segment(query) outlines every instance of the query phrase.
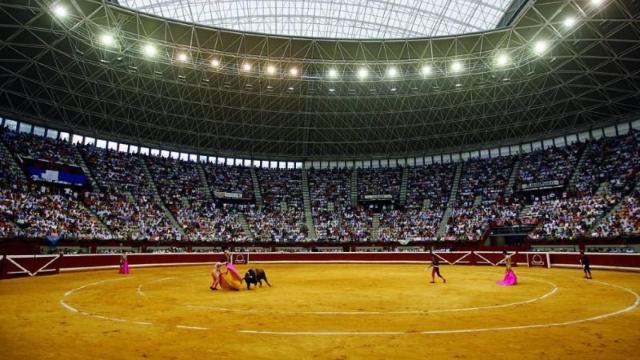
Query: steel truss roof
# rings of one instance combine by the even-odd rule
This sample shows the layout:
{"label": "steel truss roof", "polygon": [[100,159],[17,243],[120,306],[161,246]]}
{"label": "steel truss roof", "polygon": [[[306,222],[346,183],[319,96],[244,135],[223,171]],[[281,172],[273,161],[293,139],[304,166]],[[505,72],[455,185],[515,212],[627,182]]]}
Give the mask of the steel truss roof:
{"label": "steel truss roof", "polygon": [[318,38],[380,39],[422,37],[449,35],[494,29],[509,7],[511,0],[342,0],[223,0],[209,1],[187,0],[118,0],[119,4],[133,9],[163,17],[222,28],[237,30],[289,36],[304,36]]}
{"label": "steel truss roof", "polygon": [[[470,149],[602,125],[633,115],[640,110],[640,4],[636,1],[608,1],[595,10],[587,1],[544,0],[527,3],[509,28],[481,33],[439,38],[395,40],[334,40],[282,37],[226,31],[154,17],[96,0],[68,0],[71,15],[65,19],[54,18],[48,1],[7,0],[0,3],[0,113],[97,137],[122,140],[142,144],[156,144],[182,151],[261,158],[308,160],[407,156]],[[106,49],[96,42],[100,32],[115,31],[118,47]],[[160,56],[149,60],[140,53],[141,45],[150,41],[159,46]],[[549,41],[550,47],[542,57],[531,53],[532,43],[540,38]],[[494,54],[507,51],[513,64],[499,70],[494,65]],[[454,75],[449,67],[454,58],[463,62],[466,71]],[[400,68],[400,77],[388,79],[383,72],[391,64]],[[434,74],[421,77],[419,68],[427,62],[433,66]],[[365,80],[356,78],[357,70],[366,65],[371,75]],[[327,79],[325,70],[336,67],[340,72],[340,79]],[[300,77],[288,77],[285,69],[293,65],[301,69]],[[567,15],[579,19],[572,29],[562,27]],[[268,77],[263,70],[267,64],[276,64],[279,72]],[[190,54],[187,64],[175,61],[178,51]],[[242,74],[240,65],[248,62],[254,65],[251,71]],[[213,57],[223,64],[216,69],[208,65]]]}

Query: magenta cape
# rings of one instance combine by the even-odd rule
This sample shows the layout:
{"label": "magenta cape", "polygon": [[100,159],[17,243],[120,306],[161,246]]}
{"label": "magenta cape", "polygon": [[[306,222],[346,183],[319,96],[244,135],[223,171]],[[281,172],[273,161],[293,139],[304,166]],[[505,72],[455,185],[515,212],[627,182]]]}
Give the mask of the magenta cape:
{"label": "magenta cape", "polygon": [[129,267],[127,259],[120,264],[119,274],[129,274]]}
{"label": "magenta cape", "polygon": [[507,286],[516,285],[517,283],[517,278],[513,270],[509,269],[505,274],[504,278],[502,280],[496,281],[497,285]]}

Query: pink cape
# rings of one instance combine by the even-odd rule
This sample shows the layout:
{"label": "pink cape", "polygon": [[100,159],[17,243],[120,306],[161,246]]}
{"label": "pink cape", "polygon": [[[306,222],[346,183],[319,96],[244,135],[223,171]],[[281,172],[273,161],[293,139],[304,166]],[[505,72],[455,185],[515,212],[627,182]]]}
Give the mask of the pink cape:
{"label": "pink cape", "polygon": [[507,286],[516,285],[517,283],[517,278],[513,270],[509,269],[506,273],[504,278],[503,279],[496,282],[497,285]]}
{"label": "pink cape", "polygon": [[122,274],[129,274],[129,269],[128,260],[124,260],[120,265],[119,273]]}
{"label": "pink cape", "polygon": [[238,272],[235,268],[233,264],[234,263],[228,262],[226,263],[226,267],[229,272],[236,281],[242,281],[242,277],[240,276]]}

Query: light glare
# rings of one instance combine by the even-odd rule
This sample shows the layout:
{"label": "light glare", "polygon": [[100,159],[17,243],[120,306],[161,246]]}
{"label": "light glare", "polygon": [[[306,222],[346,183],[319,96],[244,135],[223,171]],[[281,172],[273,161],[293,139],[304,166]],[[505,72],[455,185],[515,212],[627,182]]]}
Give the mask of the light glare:
{"label": "light glare", "polygon": [[569,28],[576,24],[576,19],[573,17],[568,17],[563,21],[563,25],[567,28]]}
{"label": "light glare", "polygon": [[185,53],[178,53],[177,57],[178,61],[183,62],[187,62],[188,60],[188,55]]}
{"label": "light glare", "polygon": [[116,43],[115,42],[114,36],[108,33],[105,33],[101,35],[99,39],[101,44],[108,47],[112,46]]}
{"label": "light glare", "polygon": [[398,69],[395,67],[391,67],[387,69],[387,76],[392,78],[397,76],[398,74]]}
{"label": "light glare", "polygon": [[457,61],[456,61],[451,64],[451,71],[455,73],[461,72],[463,69],[463,65],[461,62]]}
{"label": "light glare", "polygon": [[548,48],[548,44],[544,41],[541,40],[536,42],[533,49],[536,54],[541,55],[545,53]]}
{"label": "light glare", "polygon": [[220,61],[217,59],[212,59],[211,61],[211,65],[212,67],[216,67],[216,68],[220,66]]}
{"label": "light glare", "polygon": [[61,4],[55,4],[54,6],[53,4],[52,10],[55,16],[62,18],[66,17],[68,14],[68,12],[67,7]]}
{"label": "light glare", "polygon": [[424,65],[421,69],[421,71],[422,75],[426,76],[431,74],[432,72],[432,67],[429,65]]}
{"label": "light glare", "polygon": [[143,51],[146,56],[151,57],[156,55],[157,51],[157,49],[151,44],[145,44],[143,48]]}
{"label": "light glare", "polygon": [[329,69],[328,73],[328,77],[334,79],[338,77],[338,72],[337,70],[332,68],[333,69]]}
{"label": "light glare", "polygon": [[360,79],[365,79],[368,75],[368,69],[363,67],[358,70],[357,74]]}
{"label": "light glare", "polygon": [[268,65],[266,69],[267,74],[270,75],[274,75],[276,72],[276,67],[273,65]]}
{"label": "light glare", "polygon": [[289,74],[292,76],[297,76],[298,74],[298,69],[294,67],[289,70]]}
{"label": "light glare", "polygon": [[247,63],[244,63],[242,66],[242,70],[246,72],[252,71],[251,70],[251,64]]}
{"label": "light glare", "polygon": [[501,66],[505,66],[509,64],[510,60],[509,56],[506,54],[499,54],[496,58],[496,65]]}

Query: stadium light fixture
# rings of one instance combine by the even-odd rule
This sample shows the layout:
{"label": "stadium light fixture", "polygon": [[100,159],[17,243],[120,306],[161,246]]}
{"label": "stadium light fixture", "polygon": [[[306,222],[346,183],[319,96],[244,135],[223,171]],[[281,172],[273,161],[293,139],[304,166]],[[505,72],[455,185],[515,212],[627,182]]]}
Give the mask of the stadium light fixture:
{"label": "stadium light fixture", "polygon": [[327,74],[329,78],[334,79],[338,78],[339,75],[337,70],[334,68],[330,68],[332,69],[329,69]]}
{"label": "stadium light fixture", "polygon": [[451,72],[456,73],[462,72],[464,69],[463,63],[459,61],[455,61],[451,64],[450,68]]}
{"label": "stadium light fixture", "polygon": [[392,66],[387,69],[387,73],[386,73],[388,77],[393,78],[397,77],[398,75],[398,69],[394,66]]}
{"label": "stadium light fixture", "polygon": [[220,66],[220,61],[217,59],[212,59],[211,62],[210,61],[212,67],[216,68]]}
{"label": "stadium light fixture", "polygon": [[289,74],[292,76],[298,76],[299,72],[298,68],[294,67],[293,67],[289,69]]}
{"label": "stadium light fixture", "polygon": [[157,49],[153,44],[148,43],[143,46],[142,50],[145,56],[149,57],[153,57],[157,54],[158,50]]}
{"label": "stadium light fixture", "polygon": [[368,69],[364,67],[362,67],[358,69],[357,74],[358,78],[362,80],[366,79],[368,75]]}
{"label": "stadium light fixture", "polygon": [[576,20],[574,17],[570,16],[566,18],[565,18],[563,22],[563,26],[566,28],[570,28],[574,26],[576,22]]}
{"label": "stadium light fixture", "polygon": [[533,50],[535,54],[539,55],[543,55],[548,49],[548,44],[547,42],[543,40],[538,40],[534,45]]}
{"label": "stadium light fixture", "polygon": [[250,63],[245,62],[245,63],[242,64],[241,69],[242,71],[247,72],[251,71],[251,67],[252,68]]}
{"label": "stadium light fixture", "polygon": [[277,71],[276,67],[274,65],[270,64],[266,66],[266,73],[269,75],[275,75]]}
{"label": "stadium light fixture", "polygon": [[109,33],[104,33],[99,36],[99,41],[102,45],[107,47],[111,47],[115,45],[115,39],[113,35]]}
{"label": "stadium light fixture", "polygon": [[187,62],[189,59],[189,57],[187,53],[181,52],[176,55],[177,60],[181,62]]}
{"label": "stadium light fixture", "polygon": [[501,53],[502,54],[498,54],[495,59],[495,64],[500,67],[503,67],[509,64],[510,62],[510,58],[507,54]]}
{"label": "stadium light fixture", "polygon": [[329,88],[329,92],[333,92],[331,93],[335,92],[335,89],[334,88]]}
{"label": "stadium light fixture", "polygon": [[294,87],[288,87],[289,92],[290,91],[293,91],[294,89]]}
{"label": "stadium light fixture", "polygon": [[431,65],[423,65],[421,69],[421,72],[423,76],[428,76],[432,74],[433,70]]}
{"label": "stadium light fixture", "polygon": [[599,6],[605,1],[601,0],[591,0],[591,4],[595,6]]}
{"label": "stadium light fixture", "polygon": [[57,3],[53,5],[51,9],[54,15],[59,18],[65,18],[68,14],[69,13],[67,8],[64,4]]}

